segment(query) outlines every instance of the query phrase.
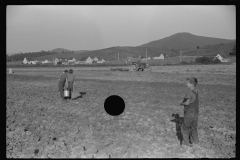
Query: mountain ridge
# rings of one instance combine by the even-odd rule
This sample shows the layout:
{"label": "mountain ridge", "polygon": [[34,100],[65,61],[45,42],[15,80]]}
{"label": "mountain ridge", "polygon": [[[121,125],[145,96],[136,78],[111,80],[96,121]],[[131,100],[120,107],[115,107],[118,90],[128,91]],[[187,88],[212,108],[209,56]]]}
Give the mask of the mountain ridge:
{"label": "mountain ridge", "polygon": [[145,57],[147,53],[147,55],[151,57],[159,56],[162,53],[171,56],[175,56],[179,55],[179,51],[182,49],[188,55],[196,55],[197,51],[197,46],[199,46],[201,51],[199,55],[213,55],[220,52],[226,53],[230,51],[232,46],[236,44],[236,40],[223,39],[219,38],[215,38],[202,36],[198,36],[187,32],[180,32],[164,38],[146,43],[138,46],[115,46],[101,49],[93,50],[81,50],[75,51],[62,48],[57,48],[50,51],[52,52],[56,52],[56,54],[43,56],[34,58],[37,60],[43,60],[47,59],[51,60],[55,57],[60,58],[68,58],[66,59],[74,58],[79,60],[83,57],[87,57],[89,56],[93,58],[95,57],[102,58],[106,60],[116,60],[118,57],[118,52],[121,59],[126,59],[126,57],[136,57],[140,55]]}
{"label": "mountain ridge", "polygon": [[[235,41],[235,40],[228,39],[224,39],[211,37],[200,36],[196,35],[186,32],[180,32],[164,38],[156,40],[140,45],[138,46],[145,47],[155,47],[167,49],[192,49],[197,47],[197,46],[201,47],[207,45],[214,45],[220,43],[227,43]],[[138,47],[137,45],[136,47]]]}

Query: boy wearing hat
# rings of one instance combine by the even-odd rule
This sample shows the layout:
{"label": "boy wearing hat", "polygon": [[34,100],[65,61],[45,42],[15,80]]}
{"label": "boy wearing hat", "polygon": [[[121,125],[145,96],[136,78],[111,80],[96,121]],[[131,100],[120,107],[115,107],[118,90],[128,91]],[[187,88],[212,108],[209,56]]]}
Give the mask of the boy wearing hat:
{"label": "boy wearing hat", "polygon": [[179,105],[184,105],[184,119],[181,128],[181,130],[183,138],[183,145],[190,146],[192,146],[192,144],[198,144],[199,142],[197,129],[199,110],[199,104],[198,95],[198,91],[196,88],[196,86],[198,82],[196,78],[194,77],[189,77],[191,78],[187,78],[186,84],[188,89],[184,99],[182,103]]}
{"label": "boy wearing hat", "polygon": [[60,95],[63,101],[64,99],[65,101],[64,94],[64,90],[65,84],[67,77],[68,70],[66,70],[62,73],[65,73],[60,77],[58,87],[59,87]]}
{"label": "boy wearing hat", "polygon": [[68,90],[70,91],[70,95],[71,97],[71,93],[73,92],[73,87],[75,78],[73,74],[73,70],[71,69],[69,69],[69,74],[67,75],[68,85]]}

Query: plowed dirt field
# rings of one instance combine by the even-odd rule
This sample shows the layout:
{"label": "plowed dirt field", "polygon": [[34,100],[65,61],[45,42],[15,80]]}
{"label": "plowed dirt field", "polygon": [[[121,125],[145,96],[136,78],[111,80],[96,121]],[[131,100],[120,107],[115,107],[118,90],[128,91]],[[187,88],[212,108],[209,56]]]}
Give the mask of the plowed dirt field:
{"label": "plowed dirt field", "polygon": [[[49,158],[144,158],[195,158],[199,157],[218,158],[224,158],[235,157],[236,141],[236,65],[215,65],[211,66],[181,66],[157,67],[153,68],[153,72],[116,72],[101,68],[73,68],[75,74],[77,78],[74,89],[87,94],[80,98],[62,103],[60,97],[58,90],[58,80],[65,68],[60,69],[48,68],[13,68],[14,74],[7,74],[6,134],[7,150],[6,154],[7,158]],[[178,120],[183,117],[183,107],[178,105],[182,99],[186,90],[185,79],[190,76],[195,76],[199,82],[198,86],[199,91],[200,111],[198,125],[198,131],[200,144],[192,147],[187,147],[181,146],[178,138],[179,134],[179,125]],[[125,111],[119,117],[113,117],[107,114],[104,109],[104,100],[111,95],[117,95],[122,97],[126,103]],[[177,114],[181,115],[179,119],[174,118],[171,114]]]}

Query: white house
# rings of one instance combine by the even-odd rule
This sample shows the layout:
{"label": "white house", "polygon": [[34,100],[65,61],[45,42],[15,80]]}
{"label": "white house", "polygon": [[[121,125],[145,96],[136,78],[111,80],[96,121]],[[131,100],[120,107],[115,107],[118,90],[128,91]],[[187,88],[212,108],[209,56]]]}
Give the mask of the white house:
{"label": "white house", "polygon": [[58,62],[59,62],[61,61],[57,58],[54,59],[54,63],[56,66]]}
{"label": "white house", "polygon": [[229,62],[231,60],[227,59],[222,59],[221,62]]}
{"label": "white house", "polygon": [[85,63],[90,64],[92,64],[93,60],[91,57],[88,57],[85,62]]}
{"label": "white house", "polygon": [[85,64],[87,62],[83,61],[78,61],[78,64]]}
{"label": "white house", "polygon": [[26,56],[23,61],[23,64],[28,64],[28,62],[26,58]]}
{"label": "white house", "polygon": [[218,58],[221,62],[229,62],[230,60],[229,59],[225,59],[219,54],[214,58]]}
{"label": "white house", "polygon": [[28,64],[36,64],[37,61],[29,61]]}
{"label": "white house", "polygon": [[76,59],[74,57],[72,60],[68,60],[68,62],[76,62]]}
{"label": "white house", "polygon": [[162,54],[158,57],[154,57],[153,59],[164,59],[164,55]]}
{"label": "white house", "polygon": [[107,62],[103,59],[98,61],[96,62],[98,63],[103,63]]}
{"label": "white house", "polygon": [[216,57],[217,58],[220,60],[224,60],[223,59],[219,53]]}
{"label": "white house", "polygon": [[50,63],[47,59],[44,61],[42,61],[42,64],[49,63]]}
{"label": "white house", "polygon": [[92,60],[98,61],[98,58],[96,57]]}

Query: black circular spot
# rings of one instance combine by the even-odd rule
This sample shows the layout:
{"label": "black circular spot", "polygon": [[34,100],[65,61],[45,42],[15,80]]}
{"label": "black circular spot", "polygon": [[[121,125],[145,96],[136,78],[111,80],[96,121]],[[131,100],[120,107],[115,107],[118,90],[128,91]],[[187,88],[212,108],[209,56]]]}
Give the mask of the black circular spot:
{"label": "black circular spot", "polygon": [[119,96],[115,95],[113,95],[109,96],[105,101],[104,104],[104,108],[106,112],[107,113],[112,116],[118,116],[123,113],[123,112],[125,108],[125,103],[123,99]]}

